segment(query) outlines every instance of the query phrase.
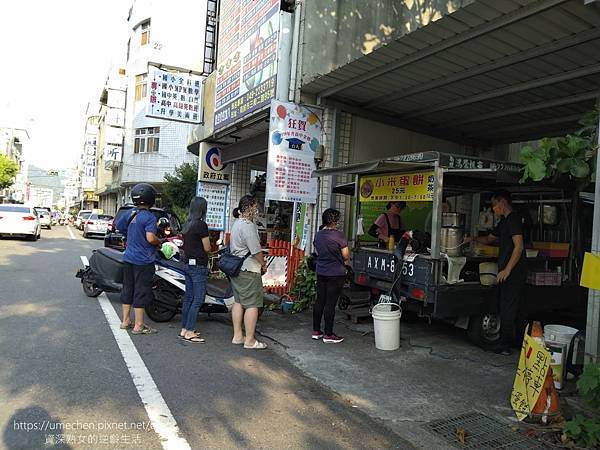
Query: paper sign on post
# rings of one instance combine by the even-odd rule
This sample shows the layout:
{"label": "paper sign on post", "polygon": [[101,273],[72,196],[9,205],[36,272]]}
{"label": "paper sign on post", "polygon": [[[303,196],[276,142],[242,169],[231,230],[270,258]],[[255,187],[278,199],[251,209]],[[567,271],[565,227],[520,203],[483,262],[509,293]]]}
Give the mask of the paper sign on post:
{"label": "paper sign on post", "polygon": [[528,328],[525,332],[517,370],[511,396],[511,405],[518,419],[522,420],[529,416],[535,406],[543,387],[550,366],[551,358],[550,354],[542,344],[538,343],[535,339],[528,335]]}
{"label": "paper sign on post", "polygon": [[582,274],[580,282],[580,285],[591,289],[600,290],[600,256],[592,254],[593,253],[586,252],[584,258]]}

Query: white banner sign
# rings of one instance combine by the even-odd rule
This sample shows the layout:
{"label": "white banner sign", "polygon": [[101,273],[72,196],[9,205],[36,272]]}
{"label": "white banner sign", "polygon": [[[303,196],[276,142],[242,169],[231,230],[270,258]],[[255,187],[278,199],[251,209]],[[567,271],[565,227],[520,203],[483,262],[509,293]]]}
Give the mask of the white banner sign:
{"label": "white banner sign", "polygon": [[161,70],[150,65],[148,77],[148,101],[147,105],[146,116],[170,120],[181,121],[191,123],[200,123],[201,119],[201,112],[200,108],[202,77],[184,72],[169,72]]}
{"label": "white banner sign", "polygon": [[317,179],[310,176],[315,168],[314,155],[320,144],[321,134],[321,122],[316,113],[300,105],[272,100],[269,133],[269,144],[267,174],[266,199],[278,201],[316,203],[317,193]]}
{"label": "white banner sign", "polygon": [[200,144],[200,150],[199,157],[200,161],[198,175],[198,181],[202,182],[205,181],[215,183],[220,183],[229,184],[231,177],[231,165],[224,165],[222,162],[221,150],[215,146],[204,142]]}
{"label": "white banner sign", "polygon": [[106,161],[121,161],[122,155],[122,147],[113,145],[106,145],[104,148],[104,152],[103,153],[105,162]]}
{"label": "white banner sign", "polygon": [[205,182],[198,182],[197,191],[197,195],[206,199],[207,203],[207,215],[206,220],[209,230],[221,231],[225,230],[226,222],[227,197],[228,193],[228,186],[224,184],[211,183]]}

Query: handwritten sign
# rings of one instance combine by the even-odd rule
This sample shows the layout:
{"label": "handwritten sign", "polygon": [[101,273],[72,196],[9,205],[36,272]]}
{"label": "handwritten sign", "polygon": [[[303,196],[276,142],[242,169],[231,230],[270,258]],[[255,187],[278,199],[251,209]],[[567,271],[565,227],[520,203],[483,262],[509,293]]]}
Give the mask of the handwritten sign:
{"label": "handwritten sign", "polygon": [[359,202],[365,202],[388,201],[433,201],[434,183],[435,179],[433,170],[425,172],[405,173],[363,177],[360,179]]}
{"label": "handwritten sign", "polygon": [[551,363],[551,356],[544,346],[533,338],[529,336],[526,329],[524,337],[518,366],[511,396],[511,405],[518,419],[522,420],[529,416],[535,405],[539,397]]}

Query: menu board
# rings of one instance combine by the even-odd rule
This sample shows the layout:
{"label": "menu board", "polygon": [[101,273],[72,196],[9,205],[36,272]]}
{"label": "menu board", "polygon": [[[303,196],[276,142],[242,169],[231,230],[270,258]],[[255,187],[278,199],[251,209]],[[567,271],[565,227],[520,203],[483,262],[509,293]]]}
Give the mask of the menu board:
{"label": "menu board", "polygon": [[218,130],[238,121],[247,115],[268,105],[271,99],[275,96],[279,29],[279,0],[222,0],[221,5],[219,33],[219,48],[216,80],[214,129]]}
{"label": "menu board", "polygon": [[204,182],[199,182],[197,188],[197,196],[205,198],[207,202],[207,215],[206,220],[209,230],[221,231],[225,230],[228,188],[227,184],[223,184]]}

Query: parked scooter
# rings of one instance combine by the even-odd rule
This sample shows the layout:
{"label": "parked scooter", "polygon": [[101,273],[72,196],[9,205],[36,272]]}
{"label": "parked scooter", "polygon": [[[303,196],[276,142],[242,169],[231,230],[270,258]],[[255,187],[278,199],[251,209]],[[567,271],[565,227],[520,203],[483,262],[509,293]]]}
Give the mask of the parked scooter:
{"label": "parked scooter", "polygon": [[[153,300],[146,308],[146,312],[151,319],[156,322],[166,322],[172,319],[176,314],[181,312],[185,290],[184,264],[175,259],[169,260],[161,258],[157,261],[153,283]],[[83,267],[77,272],[76,277],[81,279],[83,290],[88,297],[96,297],[103,292],[112,293],[117,293],[122,290],[123,276],[123,253],[110,248],[100,248],[93,251],[88,263],[87,258],[82,257]],[[209,279],[207,283],[207,292],[204,302],[200,308],[200,312],[211,314],[216,313],[228,313],[232,308],[234,301],[233,293],[229,281],[225,279]]]}

